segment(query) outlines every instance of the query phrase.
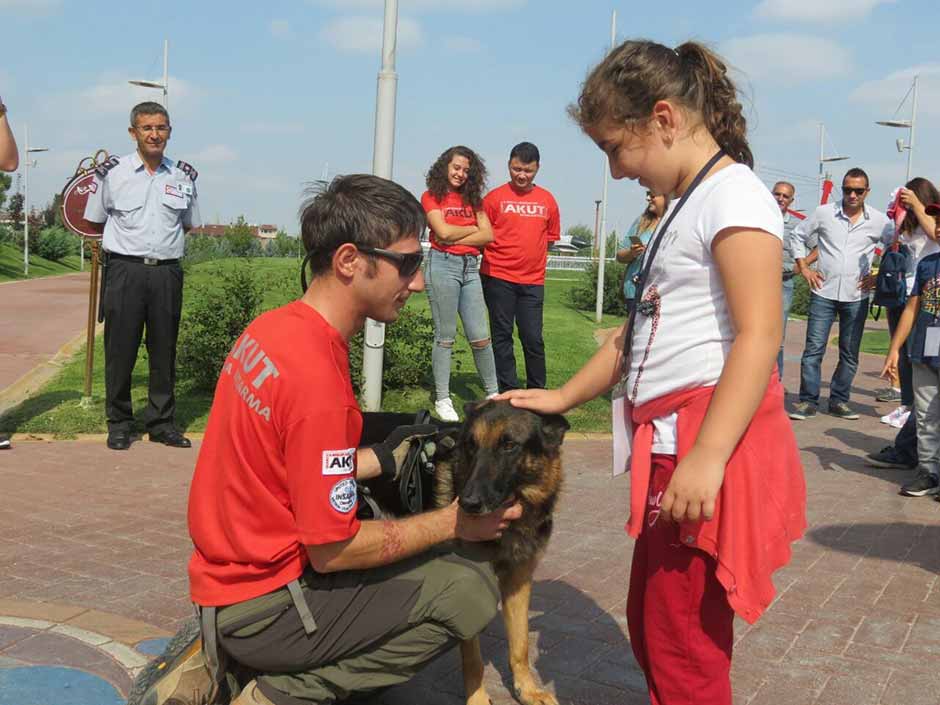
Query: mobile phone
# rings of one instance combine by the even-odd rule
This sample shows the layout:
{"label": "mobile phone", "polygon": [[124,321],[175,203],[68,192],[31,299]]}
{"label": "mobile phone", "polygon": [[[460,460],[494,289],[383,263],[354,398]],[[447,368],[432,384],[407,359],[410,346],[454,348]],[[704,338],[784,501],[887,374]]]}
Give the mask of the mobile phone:
{"label": "mobile phone", "polygon": [[633,236],[629,236],[629,239],[633,245],[636,245],[643,246],[644,244],[641,239],[641,238],[635,235],[631,235]]}

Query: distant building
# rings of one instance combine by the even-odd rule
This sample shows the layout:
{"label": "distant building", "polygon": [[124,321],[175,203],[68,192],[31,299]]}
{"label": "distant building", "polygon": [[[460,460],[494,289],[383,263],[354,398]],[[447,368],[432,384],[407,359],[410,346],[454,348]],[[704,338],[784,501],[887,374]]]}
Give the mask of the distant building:
{"label": "distant building", "polygon": [[[254,225],[249,225],[253,236],[263,241],[263,243],[276,238],[279,228],[275,225],[270,224]],[[206,224],[192,229],[188,234],[195,235],[201,235],[213,237],[221,237],[225,235],[226,228],[230,226],[220,224]]]}

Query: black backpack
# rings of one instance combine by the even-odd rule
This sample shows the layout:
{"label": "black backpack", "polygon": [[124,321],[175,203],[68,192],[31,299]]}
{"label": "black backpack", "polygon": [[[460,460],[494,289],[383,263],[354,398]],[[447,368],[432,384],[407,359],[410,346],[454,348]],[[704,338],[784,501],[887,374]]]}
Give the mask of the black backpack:
{"label": "black backpack", "polygon": [[905,306],[907,299],[906,268],[907,262],[906,248],[898,248],[897,239],[891,247],[883,253],[875,285],[873,304],[890,308]]}

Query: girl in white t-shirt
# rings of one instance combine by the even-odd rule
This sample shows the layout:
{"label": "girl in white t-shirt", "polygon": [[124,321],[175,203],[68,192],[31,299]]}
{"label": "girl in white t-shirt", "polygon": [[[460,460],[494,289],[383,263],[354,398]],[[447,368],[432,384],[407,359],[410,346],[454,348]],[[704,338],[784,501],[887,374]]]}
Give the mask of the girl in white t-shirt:
{"label": "girl in white t-shirt", "polygon": [[774,368],[781,337],[782,217],[772,196],[751,170],[752,160],[740,103],[721,59],[702,45],[690,41],[674,49],[647,41],[626,41],[590,72],[570,115],[608,157],[612,177],[633,179],[652,192],[671,195],[671,203],[645,255],[631,335],[629,321],[559,390],[517,390],[502,396],[518,406],[546,413],[562,413],[618,386],[626,395],[625,415],[634,426],[629,534],[636,536],[627,610],[632,648],[646,675],[652,702],[658,705],[731,705],[730,666],[734,613],[753,623],[774,597],[771,573],[789,560],[790,546],[805,530],[805,487],[795,439],[783,408],[783,391]]}

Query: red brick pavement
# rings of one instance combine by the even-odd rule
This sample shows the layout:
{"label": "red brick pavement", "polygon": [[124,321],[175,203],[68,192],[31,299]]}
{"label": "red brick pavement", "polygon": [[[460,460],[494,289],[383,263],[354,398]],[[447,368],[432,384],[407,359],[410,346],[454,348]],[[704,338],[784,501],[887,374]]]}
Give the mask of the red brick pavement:
{"label": "red brick pavement", "polygon": [[[881,447],[894,433],[870,414],[890,410],[873,402],[875,357],[864,357],[854,398],[866,417],[854,423],[825,416],[796,425],[809,488],[809,534],[795,546],[793,562],[775,576],[779,597],[757,625],[738,624],[734,674],[735,705],[938,705],[940,696],[940,506],[931,500],[898,497],[895,487],[910,473],[867,468],[863,454]],[[185,567],[190,547],[185,527],[186,493],[197,449],[181,451],[142,441],[125,453],[109,452],[101,442],[19,443],[12,452],[0,454],[0,566],[0,611],[5,600],[30,600],[92,608],[173,630],[188,614]],[[638,705],[647,702],[626,638],[624,611],[631,542],[623,533],[629,477],[611,479],[609,441],[573,439],[566,443],[566,486],[552,542],[538,573],[532,605],[532,659],[537,672],[563,703]],[[462,688],[455,654],[433,663],[417,680],[382,695],[382,703],[459,703]],[[487,683],[495,705],[511,704],[506,646],[501,625],[496,620],[483,636]],[[802,325],[790,322],[790,357],[798,352]],[[787,369],[788,387],[795,388],[798,364],[791,361]],[[832,349],[824,369],[831,372],[836,353]]]}

